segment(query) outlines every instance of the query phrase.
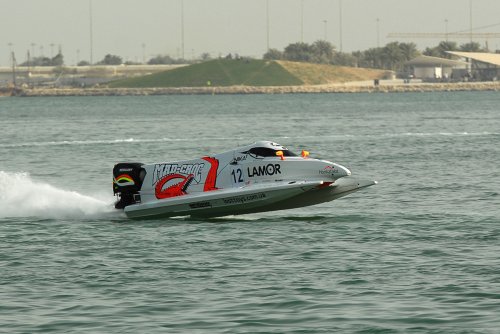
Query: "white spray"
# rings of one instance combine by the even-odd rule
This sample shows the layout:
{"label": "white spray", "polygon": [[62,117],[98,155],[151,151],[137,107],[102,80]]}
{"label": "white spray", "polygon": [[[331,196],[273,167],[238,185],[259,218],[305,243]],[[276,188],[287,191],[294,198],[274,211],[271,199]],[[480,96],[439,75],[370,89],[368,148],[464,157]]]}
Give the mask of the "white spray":
{"label": "white spray", "polygon": [[73,191],[59,189],[49,184],[32,180],[28,173],[11,173],[0,171],[0,218],[17,217],[35,217],[45,219],[54,219],[69,218],[73,219],[92,218],[97,218],[107,216],[116,211],[112,205],[112,200],[107,201],[88,196],[83,195]]}

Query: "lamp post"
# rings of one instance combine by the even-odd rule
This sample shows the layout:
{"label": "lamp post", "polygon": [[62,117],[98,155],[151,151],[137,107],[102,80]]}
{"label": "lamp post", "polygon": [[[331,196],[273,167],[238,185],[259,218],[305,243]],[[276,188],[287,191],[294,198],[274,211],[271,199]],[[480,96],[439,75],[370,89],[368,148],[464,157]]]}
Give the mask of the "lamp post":
{"label": "lamp post", "polygon": [[[18,86],[17,85],[16,80],[16,61],[15,57],[14,52],[11,51],[12,70],[12,82],[14,87]],[[9,44],[11,44],[10,42]]]}
{"label": "lamp post", "polygon": [[380,20],[378,17],[376,20],[376,24],[377,40],[377,48],[381,47],[380,46]]}
{"label": "lamp post", "polygon": [[469,0],[469,6],[470,22],[470,42],[472,45],[473,39],[473,32],[472,15],[472,0]]}
{"label": "lamp post", "polygon": [[323,20],[324,26],[324,40],[327,41],[327,25],[328,21],[327,20]]}
{"label": "lamp post", "polygon": [[268,52],[270,48],[270,24],[269,5],[269,0],[266,0],[266,36],[267,44],[266,42],[267,50]]}
{"label": "lamp post", "polygon": [[181,55],[183,60],[185,57],[185,43],[184,24],[184,0],[181,0]]}
{"label": "lamp post", "polygon": [[301,41],[303,44],[304,38],[304,0],[301,0]]}
{"label": "lamp post", "polygon": [[447,43],[448,41],[448,19],[445,19],[445,39]]}
{"label": "lamp post", "polygon": [[340,52],[344,51],[343,50],[343,37],[342,28],[343,24],[342,19],[342,0],[339,0],[339,44]]}
{"label": "lamp post", "polygon": [[8,43],[9,49],[9,55],[12,62],[12,56],[13,54],[12,49],[13,43],[11,42]]}
{"label": "lamp post", "polygon": [[31,69],[30,69],[32,64],[31,63],[31,57],[29,49],[27,52],[27,63],[28,67],[27,76],[27,83],[29,87],[30,85]]}
{"label": "lamp post", "polygon": [[93,62],[93,21],[92,4],[92,0],[89,0],[89,26],[90,32],[89,30],[90,44],[90,63],[92,66]]}

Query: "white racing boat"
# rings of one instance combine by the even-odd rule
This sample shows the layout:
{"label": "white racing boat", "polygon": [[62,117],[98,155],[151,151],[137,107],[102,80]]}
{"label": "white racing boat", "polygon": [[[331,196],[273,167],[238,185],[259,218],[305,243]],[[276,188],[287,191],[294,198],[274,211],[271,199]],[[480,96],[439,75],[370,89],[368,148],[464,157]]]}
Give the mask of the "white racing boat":
{"label": "white racing boat", "polygon": [[122,209],[129,218],[137,218],[183,216],[217,217],[296,208],[331,201],[366,187],[374,185],[377,181],[364,181],[353,178],[347,168],[329,161],[310,158],[308,151],[302,151],[301,155],[297,155],[281,145],[265,140],[254,144],[215,155],[191,160],[151,164],[133,163],[118,163],[113,168],[113,192],[119,198],[115,205],[116,209]]}

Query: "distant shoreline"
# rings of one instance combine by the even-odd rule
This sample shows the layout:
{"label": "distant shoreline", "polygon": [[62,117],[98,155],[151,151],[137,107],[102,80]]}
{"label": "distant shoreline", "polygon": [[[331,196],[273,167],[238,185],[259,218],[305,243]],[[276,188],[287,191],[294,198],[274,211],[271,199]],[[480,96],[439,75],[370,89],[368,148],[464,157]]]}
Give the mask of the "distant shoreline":
{"label": "distant shoreline", "polygon": [[22,88],[4,88],[0,90],[0,96],[38,97],[77,96],[139,96],[162,95],[201,95],[256,94],[275,94],[320,93],[393,93],[416,92],[441,92],[464,91],[500,91],[500,82],[461,82],[459,83],[429,83],[407,84],[383,84],[378,86],[365,84],[361,85],[354,83],[323,85],[277,86],[239,86],[217,87],[176,87],[154,88],[108,88],[104,87],[82,88],[36,88],[32,89]]}

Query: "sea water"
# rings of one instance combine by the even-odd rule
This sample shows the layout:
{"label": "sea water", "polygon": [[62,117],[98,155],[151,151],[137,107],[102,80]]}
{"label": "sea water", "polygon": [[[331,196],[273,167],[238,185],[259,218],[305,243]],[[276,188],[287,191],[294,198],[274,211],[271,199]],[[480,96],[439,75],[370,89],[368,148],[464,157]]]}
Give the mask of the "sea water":
{"label": "sea water", "polygon": [[[0,98],[0,332],[11,333],[483,333],[500,332],[500,187],[499,148],[500,140],[500,95],[495,92],[459,92],[449,93],[349,94],[30,98]],[[198,157],[221,152],[259,140],[273,140],[295,151],[308,150],[312,156],[328,159],[350,168],[354,176],[379,181],[377,185],[330,203],[293,210],[204,220],[185,218],[132,221],[113,208],[112,166],[119,161],[159,162]]]}

